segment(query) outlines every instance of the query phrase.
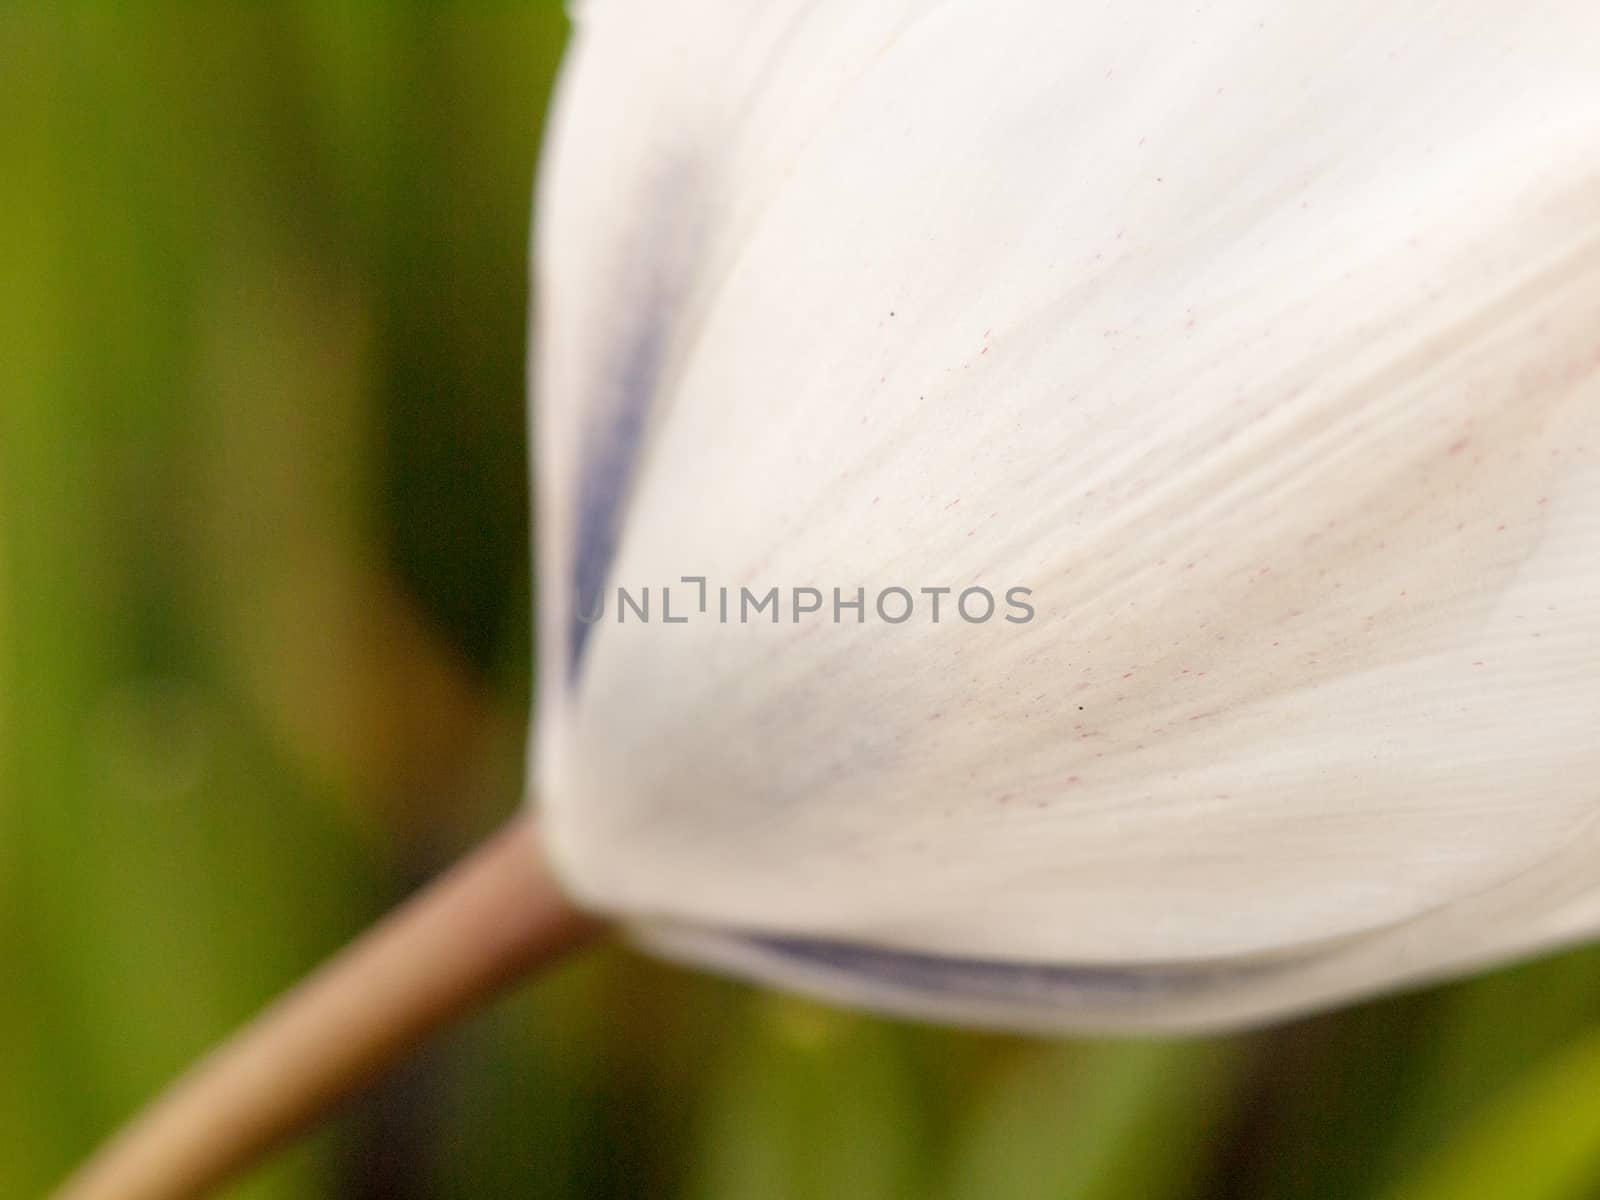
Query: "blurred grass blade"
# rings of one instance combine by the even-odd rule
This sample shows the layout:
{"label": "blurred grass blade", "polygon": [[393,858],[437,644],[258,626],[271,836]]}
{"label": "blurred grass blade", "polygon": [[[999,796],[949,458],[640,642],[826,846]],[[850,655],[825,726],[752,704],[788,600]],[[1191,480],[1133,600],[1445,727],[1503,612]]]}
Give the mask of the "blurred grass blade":
{"label": "blurred grass blade", "polygon": [[1575,1041],[1533,1071],[1468,1124],[1442,1150],[1386,1195],[1388,1200],[1581,1200],[1600,1192],[1600,1028]]}
{"label": "blurred grass blade", "polygon": [[897,1032],[883,1023],[838,1013],[795,1000],[774,998],[757,1007],[757,1020],[724,1062],[720,1085],[711,1090],[686,1195],[698,1200],[891,1200],[927,1194],[923,1165],[922,1114]]}
{"label": "blurred grass blade", "polygon": [[954,1164],[952,1200],[1150,1200],[1195,1194],[1208,1149],[1232,1099],[1234,1051],[1227,1042],[1072,1045],[1033,1052],[979,1107]]}
{"label": "blurred grass blade", "polygon": [[1600,950],[1592,948],[1532,962],[1466,983],[1438,994],[1424,1023],[1411,1031],[1405,1049],[1415,1064],[1416,1085],[1401,1110],[1388,1118],[1395,1131],[1385,1181],[1424,1160],[1456,1130],[1522,1079],[1532,1064],[1544,1062],[1600,1020]]}

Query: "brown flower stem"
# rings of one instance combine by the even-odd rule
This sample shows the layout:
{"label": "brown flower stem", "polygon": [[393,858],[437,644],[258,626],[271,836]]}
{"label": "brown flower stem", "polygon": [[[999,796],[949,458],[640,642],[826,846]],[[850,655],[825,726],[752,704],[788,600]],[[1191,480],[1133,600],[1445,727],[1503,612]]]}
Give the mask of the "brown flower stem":
{"label": "brown flower stem", "polygon": [[598,935],[603,925],[569,905],[544,864],[534,819],[521,817],[361,937],[195,1066],[109,1142],[55,1193],[55,1200],[180,1200],[201,1195],[305,1127],[433,1032],[486,1001],[502,989]]}

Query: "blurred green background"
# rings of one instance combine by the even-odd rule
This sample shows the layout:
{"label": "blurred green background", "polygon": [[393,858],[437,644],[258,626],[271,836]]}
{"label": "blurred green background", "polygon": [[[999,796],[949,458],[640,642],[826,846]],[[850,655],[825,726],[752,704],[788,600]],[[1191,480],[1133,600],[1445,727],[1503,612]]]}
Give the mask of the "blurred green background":
{"label": "blurred green background", "polygon": [[[567,25],[554,3],[0,4],[0,1197],[33,1197],[182,1064],[502,819],[518,796],[530,665],[523,388],[527,204],[544,105]],[[563,971],[437,1043],[327,1129],[230,1193],[250,1197],[628,1197],[1013,1200],[1371,1197],[1437,1200],[1600,1196],[1600,957],[1592,951],[1243,1038],[1169,1043],[1053,1043],[942,1032],[836,1012],[604,951]]]}

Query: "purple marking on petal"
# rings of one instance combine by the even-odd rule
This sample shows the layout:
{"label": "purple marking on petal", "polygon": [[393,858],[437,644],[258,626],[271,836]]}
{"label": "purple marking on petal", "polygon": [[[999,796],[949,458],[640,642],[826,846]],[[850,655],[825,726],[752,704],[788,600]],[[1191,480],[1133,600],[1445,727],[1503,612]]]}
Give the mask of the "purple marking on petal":
{"label": "purple marking on petal", "polygon": [[1101,964],[1047,964],[961,958],[882,949],[834,941],[766,936],[749,938],[752,946],[802,963],[926,995],[962,996],[968,999],[1020,1003],[1055,1003],[1065,995],[1092,995],[1136,1005],[1139,1001],[1168,999],[1176,995],[1202,993],[1218,985],[1273,973],[1283,964],[1268,962],[1237,962],[1208,965],[1171,963],[1140,966]]}
{"label": "purple marking on petal", "polygon": [[576,680],[593,621],[584,619],[602,611],[603,591],[620,536],[624,499],[637,464],[645,421],[659,376],[665,338],[661,321],[646,321],[621,356],[610,399],[611,421],[585,444],[579,476],[572,586],[575,605],[568,629],[568,683]]}
{"label": "purple marking on petal", "polygon": [[699,251],[706,212],[705,173],[699,154],[663,153],[653,175],[638,184],[638,221],[634,228],[617,230],[610,285],[600,302],[610,307],[595,318],[605,324],[621,319],[613,349],[603,360],[580,406],[589,416],[581,435],[575,502],[575,527],[571,579],[573,608],[567,635],[567,683],[574,686],[625,526],[627,499],[639,468],[647,424],[662,397],[662,377],[694,274],[704,264]]}

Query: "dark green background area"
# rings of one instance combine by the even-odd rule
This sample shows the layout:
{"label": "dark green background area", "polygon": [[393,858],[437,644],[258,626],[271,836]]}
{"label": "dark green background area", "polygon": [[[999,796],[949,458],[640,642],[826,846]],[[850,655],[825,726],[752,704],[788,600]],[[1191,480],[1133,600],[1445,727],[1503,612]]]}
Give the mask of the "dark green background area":
{"label": "dark green background area", "polygon": [[[530,662],[523,378],[527,218],[538,134],[566,23],[551,3],[36,4],[0,3],[0,1197],[33,1197],[182,1064],[502,819],[519,796]],[[255,1198],[693,1197],[699,1200],[1106,1200],[1355,1197],[1517,1200],[1600,1195],[1600,956],[1587,952],[1242,1038],[1162,1043],[1039,1042],[900,1026],[691,975],[612,949],[562,971],[438,1042],[333,1125],[230,1193]]]}

